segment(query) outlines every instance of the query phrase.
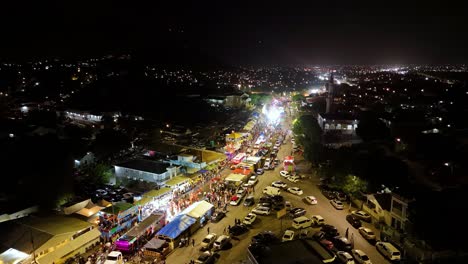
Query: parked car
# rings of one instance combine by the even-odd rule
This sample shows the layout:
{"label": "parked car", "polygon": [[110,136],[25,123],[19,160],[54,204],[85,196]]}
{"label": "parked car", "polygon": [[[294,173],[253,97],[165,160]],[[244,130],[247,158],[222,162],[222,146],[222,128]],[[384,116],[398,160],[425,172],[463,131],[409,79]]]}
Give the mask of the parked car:
{"label": "parked car", "polygon": [[352,245],[350,241],[345,237],[341,236],[336,236],[331,239],[331,240],[334,244],[335,248],[341,251],[348,251],[348,252],[352,250]]}
{"label": "parked car", "polygon": [[306,203],[310,204],[311,205],[316,205],[318,203],[316,197],[312,196],[306,196],[304,199]]}
{"label": "parked car", "polygon": [[263,196],[259,199],[259,203],[272,203],[273,201],[273,197],[271,196]]}
{"label": "parked car", "polygon": [[286,200],[284,204],[286,208],[286,209],[288,212],[291,211],[291,210],[293,207],[291,203],[292,202],[287,201]]}
{"label": "parked car", "polygon": [[274,187],[279,188],[287,188],[287,184],[285,182],[279,181],[275,181],[270,184]]}
{"label": "parked car", "polygon": [[358,228],[362,226],[361,219],[356,216],[352,214],[348,214],[346,217],[346,219],[348,222],[349,223],[355,228]]}
{"label": "parked car", "polygon": [[254,213],[258,215],[269,215],[271,213],[271,209],[267,207],[259,206],[255,207],[252,211],[252,213]]}
{"label": "parked car", "polygon": [[290,187],[286,190],[289,192],[296,195],[302,195],[303,193],[302,189],[301,189],[298,187]]}
{"label": "parked car", "polygon": [[213,250],[215,251],[223,249],[230,241],[230,237],[225,235],[220,235],[216,240],[213,245]]}
{"label": "parked car", "polygon": [[302,216],[304,216],[306,214],[306,210],[303,208],[294,208],[290,210],[290,215],[292,218],[296,218]]}
{"label": "parked car", "polygon": [[242,196],[235,195],[233,196],[232,196],[229,204],[235,206],[239,205],[239,204],[241,201],[242,200]]}
{"label": "parked car", "polygon": [[300,182],[298,181],[301,179],[297,176],[291,176],[287,177],[288,180],[294,183]]}
{"label": "parked car", "polygon": [[123,254],[119,251],[111,251],[107,256],[105,261],[104,264],[123,264],[124,262],[123,258]]}
{"label": "parked car", "polygon": [[320,242],[323,246],[329,250],[331,250],[335,247],[334,246],[333,242],[332,242],[326,238],[326,236],[325,232],[320,231],[313,234],[315,235],[311,236],[317,241]]}
{"label": "parked car", "polygon": [[252,213],[248,213],[247,216],[244,217],[243,224],[248,225],[252,225],[255,220],[256,220],[257,216],[256,214]]}
{"label": "parked car", "polygon": [[239,224],[232,226],[229,231],[229,234],[233,236],[238,236],[243,234],[247,232],[248,232],[249,228],[246,225],[242,224]]}
{"label": "parked car", "polygon": [[353,249],[352,251],[351,249],[351,253],[357,263],[362,264],[372,264],[372,263],[368,256],[361,250],[357,249]]}
{"label": "parked car", "polygon": [[382,242],[380,241],[376,243],[376,247],[377,249],[383,256],[392,261],[397,261],[401,259],[401,254],[399,250],[392,244],[388,242]]}
{"label": "parked car", "polygon": [[223,218],[224,218],[226,214],[224,212],[220,211],[216,211],[216,213],[215,211],[211,217],[211,221],[214,222],[218,222]]}
{"label": "parked car", "polygon": [[292,230],[286,230],[282,237],[282,242],[289,241],[293,240],[294,238],[295,232]]}
{"label": "parked car", "polygon": [[336,209],[338,210],[342,210],[344,209],[344,205],[343,204],[340,200],[334,199],[330,201],[331,205]]}
{"label": "parked car", "polygon": [[245,198],[244,202],[244,206],[248,207],[254,205],[255,203],[254,197],[252,196],[247,196],[249,197]]}
{"label": "parked car", "polygon": [[336,227],[332,225],[327,224],[323,224],[321,228],[321,231],[325,232],[326,236],[329,237],[334,237],[339,235],[339,233]]}
{"label": "parked car", "polygon": [[361,210],[358,211],[354,210],[356,211],[352,211],[351,214],[355,215],[357,217],[366,222],[371,222],[371,215],[366,212]]}
{"label": "parked car", "polygon": [[355,264],[354,258],[352,257],[350,253],[343,251],[338,251],[336,254],[338,258],[341,262],[341,263],[346,264]]}
{"label": "parked car", "polygon": [[369,228],[363,227],[359,227],[358,229],[360,234],[362,235],[364,239],[368,240],[370,242],[375,242],[376,238],[376,236],[374,232]]}
{"label": "parked car", "polygon": [[305,216],[299,216],[301,217],[294,218],[292,223],[292,227],[296,229],[301,229],[311,227],[312,223],[311,219]]}
{"label": "parked car", "polygon": [[217,237],[218,236],[214,233],[210,233],[202,240],[201,244],[200,251],[203,251],[210,250],[214,243]]}
{"label": "parked car", "polygon": [[335,191],[335,195],[336,199],[337,199],[344,202],[348,201],[348,196],[344,193],[340,191]]}
{"label": "parked car", "polygon": [[254,186],[258,181],[257,176],[251,176],[248,181],[248,185],[250,186]]}
{"label": "parked car", "polygon": [[314,215],[312,217],[311,216],[312,224],[316,226],[320,226],[325,224],[325,222],[324,218],[320,215]]}
{"label": "parked car", "polygon": [[279,238],[271,231],[263,231],[252,237],[252,243],[269,244],[279,241]]}
{"label": "parked car", "polygon": [[260,168],[256,170],[256,174],[258,175],[262,175],[264,172],[264,170]]}
{"label": "parked car", "polygon": [[280,174],[280,176],[285,177],[289,177],[290,175],[291,174],[287,171],[283,170],[279,172]]}

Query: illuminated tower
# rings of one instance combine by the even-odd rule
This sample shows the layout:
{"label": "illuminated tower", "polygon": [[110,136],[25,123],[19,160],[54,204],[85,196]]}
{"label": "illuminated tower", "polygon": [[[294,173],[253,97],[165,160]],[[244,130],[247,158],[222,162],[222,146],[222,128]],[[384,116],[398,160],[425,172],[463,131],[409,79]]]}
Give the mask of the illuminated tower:
{"label": "illuminated tower", "polygon": [[331,71],[330,76],[328,83],[326,83],[326,88],[328,92],[328,94],[326,100],[326,113],[334,112],[333,111],[333,107],[334,89],[334,82],[333,71],[332,73]]}

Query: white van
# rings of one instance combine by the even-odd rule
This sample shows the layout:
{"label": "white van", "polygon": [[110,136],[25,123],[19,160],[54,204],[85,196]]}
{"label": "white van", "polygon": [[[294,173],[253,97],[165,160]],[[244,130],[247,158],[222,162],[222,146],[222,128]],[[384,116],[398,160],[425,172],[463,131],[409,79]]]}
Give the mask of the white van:
{"label": "white van", "polygon": [[293,228],[298,229],[304,228],[311,227],[312,223],[312,220],[304,216],[302,216],[294,219],[292,225]]}
{"label": "white van", "polygon": [[104,264],[122,264],[124,263],[123,258],[123,256],[121,252],[119,251],[111,251],[107,256],[105,261]]}
{"label": "white van", "polygon": [[279,195],[281,194],[280,189],[275,187],[269,186],[268,186],[264,188],[263,193],[271,196]]}
{"label": "white van", "polygon": [[399,250],[389,242],[383,242],[379,241],[375,245],[377,249],[383,256],[392,261],[395,260],[400,260],[401,258],[401,254]]}
{"label": "white van", "polygon": [[325,221],[323,217],[319,215],[313,215],[311,221],[312,219],[313,224],[317,226],[320,226],[325,224]]}

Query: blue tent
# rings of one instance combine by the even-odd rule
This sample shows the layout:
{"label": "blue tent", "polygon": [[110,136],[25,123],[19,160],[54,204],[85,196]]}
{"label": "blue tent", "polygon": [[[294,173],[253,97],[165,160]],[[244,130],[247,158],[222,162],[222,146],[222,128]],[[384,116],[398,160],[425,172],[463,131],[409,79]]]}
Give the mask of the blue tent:
{"label": "blue tent", "polygon": [[157,235],[162,235],[172,239],[176,239],[181,233],[188,229],[192,225],[196,222],[196,219],[191,217],[184,214],[180,214],[177,216],[157,233]]}

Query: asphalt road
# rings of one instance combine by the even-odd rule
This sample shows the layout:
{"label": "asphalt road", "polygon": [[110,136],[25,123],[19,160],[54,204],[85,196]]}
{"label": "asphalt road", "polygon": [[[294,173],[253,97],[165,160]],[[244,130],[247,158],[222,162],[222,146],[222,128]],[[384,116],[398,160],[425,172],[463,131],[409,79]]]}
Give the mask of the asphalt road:
{"label": "asphalt road", "polygon": [[[286,201],[290,201],[294,207],[301,207],[307,210],[306,216],[310,217],[317,214],[323,216],[326,223],[337,227],[341,235],[344,235],[346,228],[349,228],[349,238],[354,237],[354,248],[363,250],[369,257],[374,264],[389,263],[379,252],[358,233],[357,229],[353,228],[345,219],[346,214],[348,214],[349,205],[345,206],[345,210],[337,210],[330,204],[328,199],[322,195],[317,186],[319,179],[310,172],[306,174],[302,173],[309,177],[297,183],[292,183],[278,174],[282,167],[278,166],[273,170],[266,171],[263,175],[259,176],[259,181],[256,186],[254,195],[256,203],[263,196],[262,191],[266,186],[270,186],[273,181],[280,180],[288,183],[288,187],[293,186],[299,187],[304,191],[304,195],[298,196],[282,190],[282,194]],[[262,231],[267,230],[273,231],[280,238],[286,229],[291,228],[292,219],[288,215],[284,216],[282,220],[278,219],[274,210],[270,216],[258,216],[248,233],[239,236],[239,241],[231,241],[232,246],[220,251],[220,258],[217,263],[243,263],[247,262],[247,249],[253,236]],[[235,218],[242,219],[251,211],[252,207],[247,208],[241,204],[237,206],[228,206],[228,213],[219,223],[209,223],[195,233],[192,237],[195,241],[195,247],[190,246],[182,248],[176,248],[174,252],[168,256],[167,263],[188,263],[192,259],[196,259],[200,253],[200,243],[204,237],[208,234],[207,229],[209,227],[210,233],[223,234],[228,225],[234,226]],[[286,144],[281,146],[278,155],[280,160],[291,153],[292,146],[289,136]],[[309,205],[304,203],[302,198],[311,194],[316,197],[318,201],[318,205]],[[369,227],[374,230],[378,238],[378,231],[369,224],[363,222],[363,226]],[[226,176],[231,172],[225,169],[222,173],[222,177]],[[310,228],[314,232],[319,231],[319,228]],[[299,161],[299,165],[305,164],[305,161]]]}

